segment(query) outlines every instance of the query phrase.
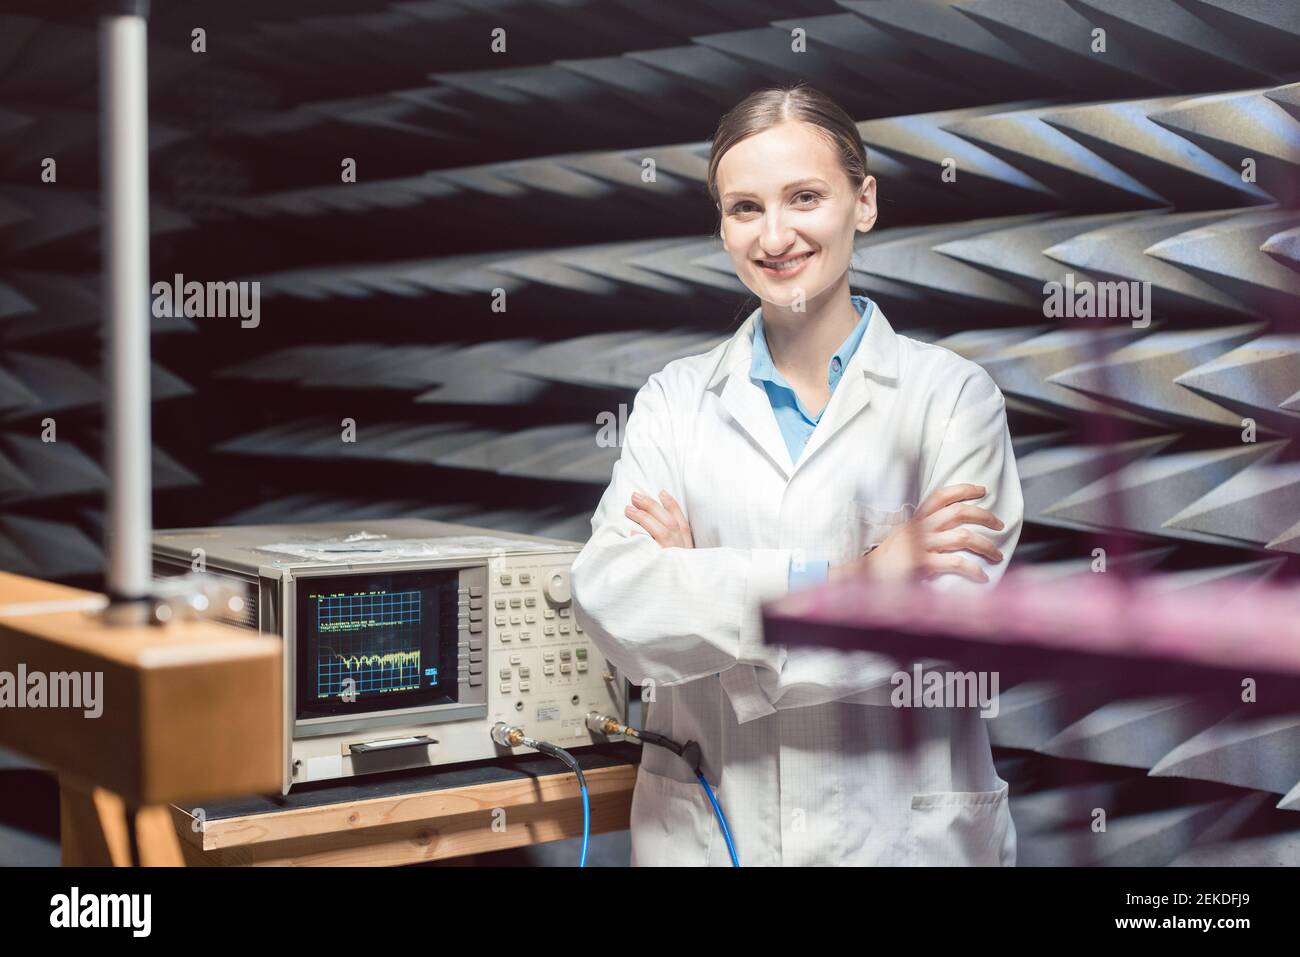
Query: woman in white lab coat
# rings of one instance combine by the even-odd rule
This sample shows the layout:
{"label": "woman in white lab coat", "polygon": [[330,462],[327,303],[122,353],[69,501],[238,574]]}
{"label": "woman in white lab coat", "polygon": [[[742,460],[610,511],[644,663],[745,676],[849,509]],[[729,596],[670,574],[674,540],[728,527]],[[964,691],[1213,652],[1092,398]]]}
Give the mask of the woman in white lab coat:
{"label": "woman in white lab coat", "polygon": [[[762,302],[732,337],[707,353],[672,361],[638,390],[610,483],[592,519],[592,535],[571,568],[575,615],[605,656],[646,691],[645,726],[680,742],[699,742],[704,773],[725,810],[741,865],[858,864],[1015,864],[1015,838],[1005,782],[996,774],[984,721],[975,709],[919,708],[906,713],[889,705],[898,663],[877,654],[764,645],[759,605],[809,580],[912,576],[942,588],[986,588],[999,579],[1021,533],[1023,505],[1001,394],[983,368],[945,349],[897,335],[877,303],[850,293],[848,274],[855,233],[870,231],[876,220],[875,180],[866,173],[865,151],[851,118],[821,93],[802,85],[754,93],[724,117],[713,140],[707,184],[720,213],[720,235],[741,280]],[[728,851],[706,795],[681,757],[647,745],[639,769],[630,818],[634,865],[730,865]],[[780,374],[756,378],[755,327],[763,331],[759,356]]]}

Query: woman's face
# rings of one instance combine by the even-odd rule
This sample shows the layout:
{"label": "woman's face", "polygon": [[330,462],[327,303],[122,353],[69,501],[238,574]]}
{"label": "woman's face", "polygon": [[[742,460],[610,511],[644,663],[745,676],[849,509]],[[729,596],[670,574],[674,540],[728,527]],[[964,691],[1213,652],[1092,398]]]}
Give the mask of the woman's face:
{"label": "woman's face", "polygon": [[828,138],[818,128],[801,121],[789,121],[747,138],[730,148],[719,161],[716,180],[721,206],[721,237],[741,281],[764,302],[799,308],[800,294],[806,303],[837,284],[848,272],[856,230],[868,231],[876,220],[875,181],[870,175],[855,192]]}

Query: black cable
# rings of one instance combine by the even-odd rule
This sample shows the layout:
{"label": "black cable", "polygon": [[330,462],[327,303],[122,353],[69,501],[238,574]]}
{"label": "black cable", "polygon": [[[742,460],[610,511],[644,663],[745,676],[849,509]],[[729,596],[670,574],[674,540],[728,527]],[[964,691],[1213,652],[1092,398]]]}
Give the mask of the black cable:
{"label": "black cable", "polygon": [[545,741],[536,741],[533,746],[537,750],[556,758],[561,761],[573,771],[581,788],[586,788],[586,782],[582,770],[577,761],[569,752],[557,746]]}
{"label": "black cable", "polygon": [[585,777],[576,758],[566,750],[548,742],[525,738],[525,743],[536,750],[559,760],[573,771],[580,789],[583,811],[583,835],[580,856],[579,867],[586,867],[588,855],[591,824],[590,797]]}
{"label": "black cable", "polygon": [[720,826],[733,866],[740,867],[740,862],[725,814],[702,769],[702,750],[698,743],[692,740],[683,745],[664,735],[652,731],[636,729],[610,716],[596,712],[590,712],[587,716],[587,726],[594,732],[604,734],[622,734],[633,740],[664,748],[679,756],[690,766],[706,795]]}
{"label": "black cable", "polygon": [[680,756],[691,768],[704,791],[721,829],[733,866],[740,867],[739,859],[725,814],[703,772],[702,766],[702,748],[693,740],[688,741],[683,745],[661,734],[628,728],[635,733],[635,737],[645,743],[665,748]]}
{"label": "black cable", "polygon": [[689,741],[682,745],[664,735],[644,730],[636,730],[636,737],[646,743],[665,748],[682,758],[697,775],[702,773],[702,751],[699,745],[694,741]]}

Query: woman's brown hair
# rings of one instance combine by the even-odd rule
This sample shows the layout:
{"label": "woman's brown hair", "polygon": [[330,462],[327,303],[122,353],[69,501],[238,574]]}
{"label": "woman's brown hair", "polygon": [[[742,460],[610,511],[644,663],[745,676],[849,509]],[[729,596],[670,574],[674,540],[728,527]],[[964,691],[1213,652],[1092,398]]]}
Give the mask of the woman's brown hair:
{"label": "woman's brown hair", "polygon": [[750,94],[722,117],[712,139],[707,176],[707,189],[720,211],[720,199],[717,186],[717,171],[721,158],[732,146],[748,137],[788,121],[804,121],[819,129],[838,154],[842,166],[854,190],[861,186],[868,174],[866,152],[854,121],[849,114],[825,94],[801,81],[793,86],[761,89]]}

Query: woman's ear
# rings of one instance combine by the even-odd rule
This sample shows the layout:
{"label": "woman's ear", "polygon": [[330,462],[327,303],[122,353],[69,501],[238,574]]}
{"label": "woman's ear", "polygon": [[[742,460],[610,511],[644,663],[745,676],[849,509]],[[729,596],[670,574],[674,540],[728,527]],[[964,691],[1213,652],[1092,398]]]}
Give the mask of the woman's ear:
{"label": "woman's ear", "polygon": [[858,214],[855,229],[865,232],[871,231],[877,219],[878,212],[876,200],[876,182],[873,176],[868,175],[865,179],[859,193]]}

